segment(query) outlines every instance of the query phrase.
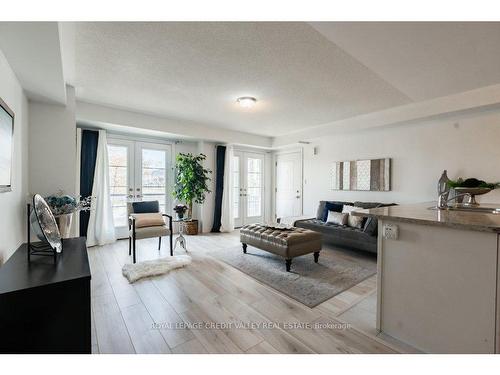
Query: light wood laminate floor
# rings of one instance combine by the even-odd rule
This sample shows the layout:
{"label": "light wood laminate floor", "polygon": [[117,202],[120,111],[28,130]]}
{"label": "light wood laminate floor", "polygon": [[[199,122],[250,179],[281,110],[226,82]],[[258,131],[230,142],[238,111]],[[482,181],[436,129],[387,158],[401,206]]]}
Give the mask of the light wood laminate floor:
{"label": "light wood laminate floor", "polygon": [[[195,236],[187,236],[188,249],[193,261],[187,268],[173,271],[166,275],[129,284],[121,272],[122,265],[132,261],[128,255],[128,240],[121,240],[112,245],[88,248],[92,274],[92,345],[94,353],[334,353],[393,353],[406,350],[396,343],[381,339],[375,330],[375,307],[376,275],[312,309],[264,285],[236,269],[207,255],[211,249],[235,247],[239,244],[238,231],[228,234],[202,234]],[[161,253],[157,249],[157,239],[137,241],[138,261],[168,256],[168,241],[163,241]],[[178,247],[174,253],[184,254],[183,250]]]}

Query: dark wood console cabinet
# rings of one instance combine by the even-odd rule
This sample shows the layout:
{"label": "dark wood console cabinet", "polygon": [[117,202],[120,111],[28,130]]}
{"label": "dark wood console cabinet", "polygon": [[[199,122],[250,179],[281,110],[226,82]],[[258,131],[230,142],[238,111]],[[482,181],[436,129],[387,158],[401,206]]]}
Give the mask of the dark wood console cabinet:
{"label": "dark wood console cabinet", "polygon": [[91,295],[90,282],[91,276],[85,238],[77,238],[65,239],[63,243],[63,253],[59,254],[55,265],[52,257],[34,256],[29,264],[27,258],[27,244],[22,244],[0,269],[0,353],[91,353]]}

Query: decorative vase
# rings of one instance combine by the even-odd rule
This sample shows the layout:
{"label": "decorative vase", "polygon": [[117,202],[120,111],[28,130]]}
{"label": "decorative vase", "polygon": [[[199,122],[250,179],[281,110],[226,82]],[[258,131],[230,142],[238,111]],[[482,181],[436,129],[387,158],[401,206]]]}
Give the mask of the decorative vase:
{"label": "decorative vase", "polygon": [[67,214],[63,214],[55,216],[56,221],[58,226],[61,237],[62,238],[70,238],[70,233],[73,215],[73,213],[69,213]]}

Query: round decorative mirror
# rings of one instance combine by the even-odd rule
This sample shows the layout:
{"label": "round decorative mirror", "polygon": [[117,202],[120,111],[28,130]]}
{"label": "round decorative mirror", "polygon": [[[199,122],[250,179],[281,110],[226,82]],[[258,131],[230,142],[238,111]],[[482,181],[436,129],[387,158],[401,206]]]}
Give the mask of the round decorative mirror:
{"label": "round decorative mirror", "polygon": [[40,194],[35,194],[33,197],[33,207],[30,216],[30,225],[36,235],[40,241],[48,243],[58,253],[62,253],[62,243],[60,233],[55,219],[45,199]]}

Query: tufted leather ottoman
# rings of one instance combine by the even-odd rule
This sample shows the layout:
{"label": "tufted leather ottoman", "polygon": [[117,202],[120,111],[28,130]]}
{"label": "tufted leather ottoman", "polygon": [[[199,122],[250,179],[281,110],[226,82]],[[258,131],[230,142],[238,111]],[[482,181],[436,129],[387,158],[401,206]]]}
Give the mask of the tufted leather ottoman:
{"label": "tufted leather ottoman", "polygon": [[277,255],[284,257],[286,264],[286,270],[290,272],[292,258],[310,253],[314,253],[314,260],[317,264],[322,244],[321,234],[308,229],[292,227],[291,229],[278,229],[260,224],[251,224],[245,226],[240,229],[240,240],[242,244],[244,253],[246,253],[247,245],[250,245]]}

